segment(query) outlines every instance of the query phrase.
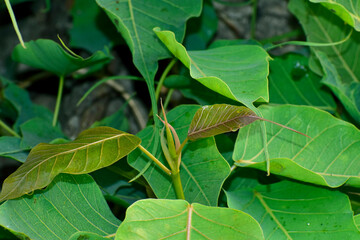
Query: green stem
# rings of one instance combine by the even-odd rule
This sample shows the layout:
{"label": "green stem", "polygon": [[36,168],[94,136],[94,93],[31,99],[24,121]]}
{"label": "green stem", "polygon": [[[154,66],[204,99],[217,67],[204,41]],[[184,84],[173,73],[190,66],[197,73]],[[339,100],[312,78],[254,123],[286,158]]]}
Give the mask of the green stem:
{"label": "green stem", "polygon": [[1,120],[0,121],[0,126],[6,130],[7,132],[16,137],[20,138],[20,136],[8,126],[6,126],[8,125]]}
{"label": "green stem", "polygon": [[184,199],[185,201],[185,198],[182,185],[180,176],[180,172],[178,171],[174,172],[172,172],[171,176],[172,180],[176,195],[178,199]]}
{"label": "green stem", "polygon": [[15,31],[22,46],[22,47],[26,49],[26,47],[23,40],[22,36],[18,27],[14,12],[13,12],[10,2],[10,0],[5,0],[5,3],[7,8],[12,21],[13,26]]}
{"label": "green stem", "polygon": [[256,27],[257,10],[258,5],[257,0],[255,0],[251,1],[253,2],[252,10],[251,25],[251,31],[250,33],[251,39],[255,39]]}
{"label": "green stem", "polygon": [[52,125],[55,126],[56,126],[57,121],[60,108],[62,95],[64,83],[64,77],[62,74],[59,79],[59,84],[57,97],[55,109],[54,114]]}
{"label": "green stem", "polygon": [[167,109],[169,103],[172,95],[175,89],[171,88],[168,92],[168,93],[164,102],[164,109]]}
{"label": "green stem", "polygon": [[323,43],[319,43],[303,41],[290,41],[278,44],[265,48],[266,51],[272,50],[272,49],[286,45],[297,45],[301,46],[318,47],[326,47],[333,46],[341,44],[345,42],[351,37],[353,30],[351,29],[348,35],[343,39],[337,42]]}
{"label": "green stem", "polygon": [[171,171],[165,166],[155,157],[148,151],[143,147],[140,145],[138,145],[138,148],[144,153],[160,167],[163,171],[169,175],[171,175]]}
{"label": "green stem", "polygon": [[279,35],[264,39],[263,39],[259,42],[264,45],[265,44],[277,42],[287,39],[301,36],[303,33],[301,29],[299,28],[294,30],[293,30],[289,32]]}
{"label": "green stem", "polygon": [[164,82],[169,72],[172,68],[176,62],[178,60],[174,58],[175,59],[172,59],[170,63],[168,65],[164,71],[161,76],[155,92],[156,100],[157,101],[159,100],[160,92]]}

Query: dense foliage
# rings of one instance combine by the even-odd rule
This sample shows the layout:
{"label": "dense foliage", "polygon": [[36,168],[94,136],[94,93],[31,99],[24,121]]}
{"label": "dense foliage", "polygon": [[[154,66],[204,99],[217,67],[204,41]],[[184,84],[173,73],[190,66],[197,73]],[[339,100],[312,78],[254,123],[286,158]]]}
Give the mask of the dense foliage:
{"label": "dense foliage", "polygon": [[[191,0],[160,0],[142,1],[120,0],[75,0],[71,10],[73,18],[69,44],[42,38],[17,45],[12,52],[12,60],[57,76],[59,83],[56,107],[51,111],[32,102],[28,92],[17,85],[17,80],[1,76],[0,109],[0,156],[22,162],[21,166],[4,180],[0,195],[0,239],[166,239],[360,239],[359,189],[360,181],[360,79],[359,57],[360,47],[359,1],[323,0],[290,0],[288,8],[301,24],[307,41],[291,43],[303,46],[301,51],[275,56],[271,50],[279,46],[254,40],[213,40],[217,30],[217,17],[211,1]],[[100,85],[110,80],[133,79],[135,84],[146,82],[150,105],[146,127],[137,133],[129,134],[123,108],[82,132],[73,140],[66,136],[58,120],[64,83],[73,79],[78,78],[98,78],[97,83],[83,96],[79,96],[80,103]],[[114,59],[112,53],[119,44],[127,45],[133,57],[129,60],[138,71],[138,76],[108,76],[104,70]],[[179,91],[191,104],[180,104],[168,110],[173,91]],[[80,49],[93,54],[85,59],[72,51]],[[160,99],[160,89],[166,90],[164,101]],[[102,26],[114,30],[109,34]],[[255,9],[257,1],[249,1]],[[13,5],[24,1],[11,1]]]}

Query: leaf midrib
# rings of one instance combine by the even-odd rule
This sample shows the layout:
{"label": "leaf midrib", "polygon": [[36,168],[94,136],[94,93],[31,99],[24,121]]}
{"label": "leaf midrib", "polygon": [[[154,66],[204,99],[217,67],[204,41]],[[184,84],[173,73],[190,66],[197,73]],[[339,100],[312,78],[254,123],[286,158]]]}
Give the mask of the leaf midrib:
{"label": "leaf midrib", "polygon": [[[85,145],[81,147],[75,148],[77,149],[72,149],[68,151],[62,152],[51,156],[45,159],[30,169],[18,182],[12,190],[3,197],[0,199],[4,199],[16,190],[19,185],[27,175],[31,173],[36,168],[44,163],[48,161],[48,160],[61,155],[66,154],[80,150],[96,144],[110,140],[121,136],[122,135],[126,135],[126,133],[116,134],[115,136],[104,139],[88,144]],[[23,164],[22,166],[24,166]]]}
{"label": "leaf midrib", "polygon": [[[209,130],[210,129],[214,129],[222,125],[226,125],[228,122],[235,121],[237,119],[239,119],[245,117],[256,118],[254,119],[258,120],[258,117],[253,115],[241,115],[243,116],[238,116],[227,120],[217,124],[213,125],[210,126],[212,127],[201,128],[201,129],[197,131],[193,131],[187,135],[190,137],[197,134],[201,134],[201,133]],[[232,131],[232,129],[229,130]],[[240,128],[239,126],[238,128]]]}

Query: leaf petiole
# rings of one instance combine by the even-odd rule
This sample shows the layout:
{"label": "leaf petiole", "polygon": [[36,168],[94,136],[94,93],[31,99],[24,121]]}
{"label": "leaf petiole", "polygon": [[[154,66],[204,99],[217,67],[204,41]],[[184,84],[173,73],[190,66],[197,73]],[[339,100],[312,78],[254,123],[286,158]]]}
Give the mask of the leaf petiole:
{"label": "leaf petiole", "polygon": [[169,175],[171,175],[171,171],[164,165],[155,157],[148,151],[143,147],[140,145],[138,145],[138,148],[144,153],[160,167],[163,171]]}
{"label": "leaf petiole", "polygon": [[62,95],[64,83],[64,75],[61,75],[59,79],[59,84],[57,97],[55,109],[54,114],[52,125],[55,126],[56,126],[57,121],[60,108]]}
{"label": "leaf petiole", "polygon": [[20,138],[19,134],[17,133],[13,130],[5,123],[1,120],[0,121],[0,127],[4,128],[7,132],[16,137]]}

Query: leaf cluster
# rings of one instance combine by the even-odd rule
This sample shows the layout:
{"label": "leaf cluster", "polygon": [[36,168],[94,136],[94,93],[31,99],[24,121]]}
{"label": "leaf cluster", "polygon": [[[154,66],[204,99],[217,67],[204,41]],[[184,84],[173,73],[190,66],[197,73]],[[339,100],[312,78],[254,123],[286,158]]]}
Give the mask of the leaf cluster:
{"label": "leaf cluster", "polygon": [[[212,1],[186,0],[117,1],[113,0],[75,0],[71,7],[72,27],[69,31],[70,42],[66,43],[59,38],[59,43],[49,39],[37,39],[15,46],[11,55],[13,63],[21,63],[53,75],[59,82],[56,106],[51,111],[32,102],[28,91],[21,87],[16,75],[0,76],[0,156],[20,162],[21,166],[3,181],[0,196],[0,238],[13,239],[178,239],[342,239],[360,239],[359,189],[360,180],[360,73],[358,61],[360,30],[358,1],[324,0],[289,0],[288,9],[298,20],[306,38],[306,42],[293,42],[302,46],[301,51],[276,55],[270,50],[278,47],[273,40],[214,40],[219,20]],[[80,105],[100,85],[110,81],[130,79],[146,85],[150,103],[149,118],[139,121],[144,128],[136,133],[128,133],[129,120],[124,113],[127,106],[134,107],[130,97],[128,103],[113,114],[95,123],[73,140],[66,136],[58,119],[65,84],[80,78],[85,79],[96,78],[97,82],[79,100]],[[139,71],[137,76],[113,75],[105,69],[113,62],[118,45],[129,48],[132,58],[128,61]],[[170,100],[175,90],[191,104],[176,104]],[[248,2],[256,20],[257,0]],[[90,54],[86,59],[72,51]],[[25,1],[9,1],[15,6]],[[164,107],[160,99],[161,91],[164,98]],[[216,0],[217,4],[230,4],[223,1]]]}

